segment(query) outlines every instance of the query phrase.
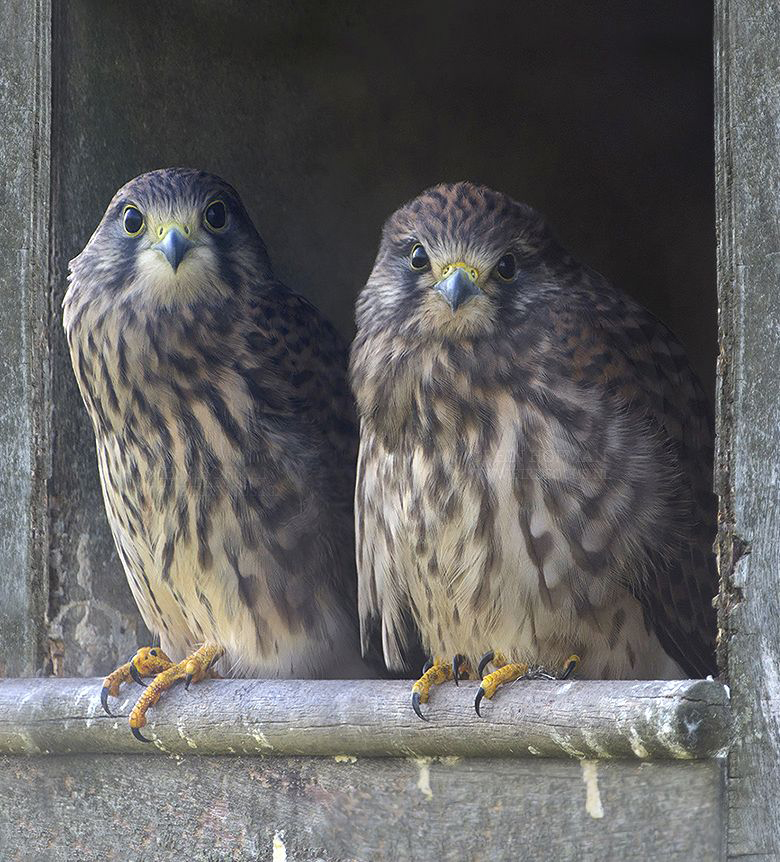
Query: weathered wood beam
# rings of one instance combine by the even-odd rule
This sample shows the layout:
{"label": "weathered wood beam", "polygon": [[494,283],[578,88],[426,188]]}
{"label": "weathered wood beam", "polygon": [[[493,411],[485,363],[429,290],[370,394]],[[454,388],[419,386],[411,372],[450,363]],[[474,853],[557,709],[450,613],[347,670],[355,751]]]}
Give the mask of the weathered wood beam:
{"label": "weathered wood beam", "polygon": [[721,580],[719,611],[721,666],[730,685],[737,728],[729,762],[729,858],[780,859],[780,595],[778,573],[780,554],[780,267],[780,2],[776,0],[717,0],[715,18],[715,78],[717,179],[719,324],[718,445],[716,478],[720,501],[718,552]]}
{"label": "weathered wood beam", "polygon": [[478,718],[473,710],[476,682],[442,686],[433,691],[428,708],[430,722],[420,721],[411,710],[408,681],[214,680],[171,692],[151,711],[145,733],[155,745],[144,745],[132,738],[127,723],[128,711],[141,690],[134,686],[113,702],[113,719],[101,711],[99,679],[48,679],[18,681],[0,680],[0,754],[131,753],[388,756],[479,756],[662,759],[708,758],[723,754],[729,742],[730,713],[727,689],[714,681],[522,682],[502,690],[483,707],[484,718]]}
{"label": "weathered wood beam", "polygon": [[3,34],[4,63],[0,64],[0,115],[4,127],[0,139],[0,198],[3,202],[3,227],[0,236],[0,441],[0,576],[0,675],[32,675],[40,668],[45,646],[43,623],[47,599],[48,520],[46,486],[50,462],[49,411],[47,406],[49,297],[50,199],[51,8],[49,0],[11,0],[0,5],[0,30]]}

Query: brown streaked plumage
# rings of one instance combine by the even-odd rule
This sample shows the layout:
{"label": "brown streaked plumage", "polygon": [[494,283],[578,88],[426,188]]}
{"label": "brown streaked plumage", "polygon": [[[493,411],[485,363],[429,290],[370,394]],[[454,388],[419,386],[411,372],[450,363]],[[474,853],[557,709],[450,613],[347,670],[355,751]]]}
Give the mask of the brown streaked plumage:
{"label": "brown streaked plumage", "polygon": [[706,398],[677,339],[655,317],[561,248],[538,213],[503,194],[467,182],[433,187],[397,211],[386,223],[374,269],[357,302],[357,334],[351,354],[351,378],[360,413],[361,437],[356,497],[359,604],[365,646],[375,623],[380,624],[386,664],[400,667],[410,630],[417,629],[430,656],[464,655],[473,665],[489,650],[501,651],[510,661],[559,667],[573,651],[581,656],[580,675],[593,678],[666,678],[713,673],[715,624],[711,600],[717,589],[711,544],[715,528],[711,483],[712,429]]}
{"label": "brown streaked plumage", "polygon": [[285,677],[364,676],[368,672],[359,655],[355,602],[352,500],[356,443],[352,401],[346,382],[346,351],[338,335],[311,304],[275,280],[263,243],[234,190],[214,175],[187,169],[167,169],[139,176],[119,190],[83,252],[71,262],[70,286],[64,301],[64,322],[77,381],[94,426],[99,468],[107,514],[122,564],[144,619],[171,657],[179,659],[206,642],[224,651],[222,671],[235,675]]}

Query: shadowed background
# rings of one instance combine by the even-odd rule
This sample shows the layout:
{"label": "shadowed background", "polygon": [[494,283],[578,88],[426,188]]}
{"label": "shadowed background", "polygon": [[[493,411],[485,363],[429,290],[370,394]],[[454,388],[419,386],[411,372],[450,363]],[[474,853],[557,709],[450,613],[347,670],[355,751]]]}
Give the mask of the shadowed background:
{"label": "shadowed background", "polygon": [[76,390],[59,319],[68,262],[86,242],[117,187],[140,172],[169,165],[201,167],[219,174],[236,186],[267,245],[278,276],[311,299],[350,337],[354,298],[371,269],[383,220],[397,206],[434,182],[469,178],[501,189],[545,212],[566,247],[661,316],[685,343],[709,393],[714,387],[716,324],[712,130],[711,2],[639,2],[635,0],[483,3],[223,2],[106,4],[93,0],[55,4],[53,137],[54,169],[52,324],[51,346],[54,445],[51,482],[50,643],[54,671],[74,675],[106,672],[147,638],[113,548],[100,497],[92,431]]}

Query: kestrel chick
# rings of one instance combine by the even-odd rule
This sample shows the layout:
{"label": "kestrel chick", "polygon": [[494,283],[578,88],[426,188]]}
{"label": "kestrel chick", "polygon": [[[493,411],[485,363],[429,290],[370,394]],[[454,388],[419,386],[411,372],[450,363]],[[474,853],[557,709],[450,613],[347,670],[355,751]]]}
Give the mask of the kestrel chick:
{"label": "kestrel chick", "polygon": [[221,655],[227,674],[266,677],[366,676],[367,670],[359,656],[356,609],[352,505],[357,438],[346,377],[346,351],[335,331],[307,301],[275,280],[264,245],[234,189],[217,177],[196,170],[170,169],[144,174],[120,188],[83,252],[71,262],[70,285],[64,301],[64,323],[77,382],[93,423],[105,506],[117,549],[135,599],[149,630],[159,635],[162,649],[147,648],[106,680],[103,702],[130,676],[162,674],[150,686],[130,719],[137,737],[147,708],[175,679],[202,679]]}
{"label": "kestrel chick", "polygon": [[499,684],[525,674],[528,665],[561,666],[572,652],[579,656],[579,673],[588,678],[669,678],[714,673],[714,497],[711,490],[712,428],[706,398],[679,342],[657,318],[566,253],[535,210],[487,188],[466,182],[432,188],[397,211],[386,223],[374,269],[357,302],[357,336],[352,349],[351,378],[362,422],[356,503],[359,608],[364,642],[375,623],[380,623],[385,661],[393,669],[401,664],[411,620],[434,663],[412,690],[415,709],[427,699],[429,685],[491,663],[499,669],[484,679],[476,704]]}

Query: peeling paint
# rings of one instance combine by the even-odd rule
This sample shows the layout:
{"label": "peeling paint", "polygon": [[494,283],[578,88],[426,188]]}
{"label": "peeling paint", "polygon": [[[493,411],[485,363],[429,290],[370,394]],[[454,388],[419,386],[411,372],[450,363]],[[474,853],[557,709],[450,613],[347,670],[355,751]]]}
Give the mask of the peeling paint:
{"label": "peeling paint", "polygon": [[587,813],[594,819],[603,819],[604,813],[598,783],[598,762],[594,760],[581,760],[582,779],[586,786],[586,800],[585,804]]}

